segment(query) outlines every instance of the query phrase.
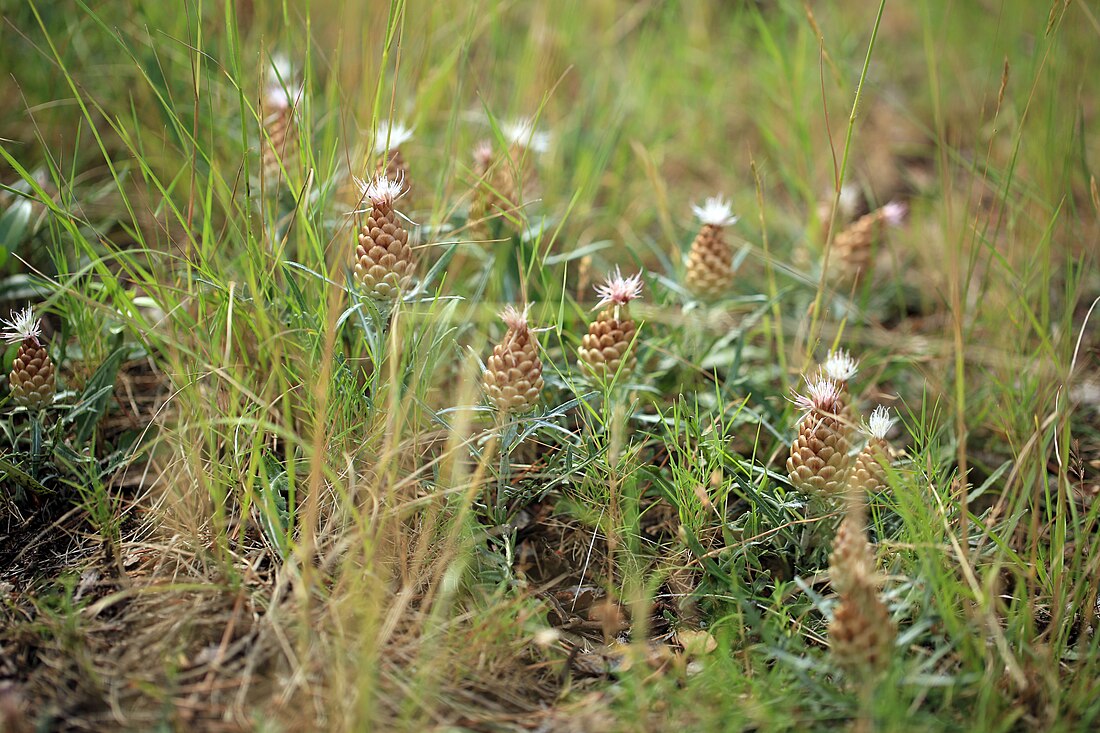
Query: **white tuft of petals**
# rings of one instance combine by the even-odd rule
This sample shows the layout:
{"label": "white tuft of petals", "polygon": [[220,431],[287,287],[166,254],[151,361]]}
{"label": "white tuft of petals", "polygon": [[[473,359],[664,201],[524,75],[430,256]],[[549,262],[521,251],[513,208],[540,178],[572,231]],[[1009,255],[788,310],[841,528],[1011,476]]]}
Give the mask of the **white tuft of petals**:
{"label": "white tuft of petals", "polygon": [[374,144],[374,150],[388,152],[398,148],[411,139],[415,128],[409,127],[402,122],[391,122],[387,120],[382,120],[379,125]]}
{"label": "white tuft of petals", "polygon": [[857,210],[860,204],[861,191],[855,184],[847,183],[842,186],[840,192],[838,199],[838,208],[845,219],[850,219],[855,216]]}
{"label": "white tuft of petals", "polygon": [[499,315],[500,317],[510,330],[520,332],[528,330],[528,315],[530,304],[526,304],[521,310],[512,305],[507,305]]}
{"label": "white tuft of petals", "polygon": [[595,286],[595,291],[601,298],[595,307],[597,309],[609,304],[624,305],[641,296],[642,290],[641,272],[629,277],[624,277],[617,266],[615,273],[607,278],[605,283]]}
{"label": "white tuft of petals", "polygon": [[868,422],[863,428],[871,437],[884,440],[887,433],[895,421],[890,416],[889,409],[883,405],[879,405],[873,410]]}
{"label": "white tuft of petals", "polygon": [[297,72],[295,65],[285,53],[278,52],[271,57],[271,64],[267,72],[267,83],[273,85],[290,85]]}
{"label": "white tuft of petals", "polygon": [[882,207],[881,212],[882,219],[890,226],[896,227],[900,226],[908,212],[908,207],[904,202],[898,201],[891,201]]}
{"label": "white tuft of petals", "polygon": [[517,145],[542,155],[549,149],[550,139],[549,133],[536,130],[533,119],[527,118],[522,118],[501,125],[501,130],[506,140],[512,145]]}
{"label": "white tuft of petals", "polygon": [[390,179],[383,173],[368,181],[354,177],[353,178],[360,192],[361,199],[369,200],[373,206],[392,207],[395,201],[405,192],[403,180],[400,176],[396,179]]}
{"label": "white tuft of petals", "polygon": [[697,218],[704,224],[719,227],[732,226],[739,218],[732,215],[731,203],[720,196],[708,197],[702,206],[692,205],[692,209]]}
{"label": "white tuft of petals", "polygon": [[858,360],[854,359],[846,349],[840,349],[839,350],[830,352],[824,364],[824,371],[827,377],[840,383],[845,383],[851,380],[858,372]]}
{"label": "white tuft of petals", "polygon": [[0,319],[0,325],[6,328],[2,331],[2,339],[8,343],[16,343],[31,339],[37,341],[41,336],[41,327],[40,320],[34,318],[32,309],[28,307],[18,312],[10,311],[10,319]]}
{"label": "white tuft of petals", "polygon": [[303,93],[303,85],[296,81],[297,71],[295,66],[285,54],[279,53],[272,57],[270,66],[265,75],[265,83],[263,99],[265,107],[275,110],[289,109],[296,103]]}

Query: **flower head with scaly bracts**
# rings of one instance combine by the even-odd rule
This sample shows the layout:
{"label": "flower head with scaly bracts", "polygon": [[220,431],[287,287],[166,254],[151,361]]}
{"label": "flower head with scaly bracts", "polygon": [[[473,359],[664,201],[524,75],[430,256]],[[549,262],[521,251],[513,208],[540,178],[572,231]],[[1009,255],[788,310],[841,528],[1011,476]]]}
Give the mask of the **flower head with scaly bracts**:
{"label": "flower head with scaly bracts", "polygon": [[502,413],[522,413],[530,411],[537,405],[544,382],[542,376],[542,363],[539,356],[537,339],[528,322],[529,304],[521,310],[509,304],[499,315],[508,328],[503,340],[495,346],[487,361],[482,383],[489,400]]}
{"label": "flower head with scaly bracts", "polygon": [[882,219],[890,226],[896,227],[900,226],[908,212],[908,208],[905,203],[898,201],[891,201],[882,207],[881,211]]}
{"label": "flower head with scaly bracts", "polygon": [[6,328],[2,333],[3,340],[7,343],[18,343],[26,341],[32,341],[36,344],[40,343],[41,331],[41,321],[34,318],[32,309],[26,308],[18,312],[10,311],[10,319],[0,319],[0,324]]}
{"label": "flower head with scaly bracts", "polygon": [[865,495],[875,494],[887,488],[888,484],[888,473],[886,468],[890,463],[890,450],[886,435],[893,423],[888,409],[880,404],[872,413],[868,422],[863,425],[863,430],[868,436],[867,443],[857,456],[853,467],[851,487]]}
{"label": "flower head with scaly bracts", "polygon": [[823,376],[807,383],[806,393],[796,394],[793,401],[802,411],[797,423],[797,431],[786,465],[792,486],[802,491],[828,498],[842,496],[846,489],[849,466],[848,455],[850,444],[838,413],[843,405],[839,384]]}
{"label": "flower head with scaly bracts", "polygon": [[823,367],[824,375],[842,385],[854,378],[858,371],[858,360],[854,359],[846,349],[839,349],[829,353]]}
{"label": "flower head with scaly bracts", "polygon": [[708,197],[702,206],[692,204],[692,210],[701,223],[717,227],[731,226],[738,221],[738,217],[732,214],[731,203],[720,196]]}
{"label": "flower head with scaly bracts", "polygon": [[375,137],[374,146],[376,151],[385,152],[395,150],[411,139],[415,128],[409,127],[401,122],[392,122],[384,120],[379,123],[378,131]]}
{"label": "flower head with scaly bracts", "polygon": [[510,145],[530,150],[538,154],[543,154],[549,149],[550,139],[549,133],[539,131],[535,128],[534,121],[529,118],[521,118],[501,125],[501,131]]}
{"label": "flower head with scaly bracts", "polygon": [[895,421],[890,416],[889,409],[883,405],[879,405],[873,411],[867,423],[864,427],[864,431],[874,439],[881,440],[885,440],[886,435]]}
{"label": "flower head with scaly bracts", "polygon": [[840,405],[841,397],[840,385],[834,380],[823,376],[813,381],[807,380],[807,387],[805,393],[795,392],[791,401],[799,408],[800,412],[799,422],[815,411],[827,414],[835,414]]}
{"label": "flower head with scaly bracts", "polygon": [[601,297],[595,309],[604,308],[589,325],[578,350],[578,358],[581,365],[588,373],[601,380],[616,376],[621,370],[630,370],[636,362],[635,345],[637,326],[629,314],[627,306],[629,302],[640,297],[642,288],[641,272],[625,278],[618,267],[615,271],[603,284],[596,286],[595,290]]}
{"label": "flower head with scaly bracts", "polygon": [[33,410],[43,409],[52,402],[56,386],[55,369],[46,347],[40,340],[41,334],[40,322],[34,318],[32,310],[27,308],[17,313],[12,312],[10,320],[0,321],[6,328],[2,333],[3,340],[10,343],[20,343],[8,379],[9,388],[14,402]]}
{"label": "flower head with scaly bracts", "polygon": [[640,297],[642,290],[641,272],[629,277],[624,277],[617,266],[615,273],[607,278],[605,283],[595,286],[595,291],[601,298],[595,306],[595,310],[607,305],[623,306]]}

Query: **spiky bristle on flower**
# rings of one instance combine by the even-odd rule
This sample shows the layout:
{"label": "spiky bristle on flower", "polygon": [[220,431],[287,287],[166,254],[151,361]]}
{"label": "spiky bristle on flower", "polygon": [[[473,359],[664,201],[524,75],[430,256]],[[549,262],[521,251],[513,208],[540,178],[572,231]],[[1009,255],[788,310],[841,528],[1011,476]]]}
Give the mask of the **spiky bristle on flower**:
{"label": "spiky bristle on flower", "polygon": [[376,151],[393,151],[411,139],[415,128],[409,127],[402,122],[393,122],[384,119],[379,125],[375,139],[374,146]]}
{"label": "spiky bristle on flower", "polygon": [[894,421],[890,416],[889,409],[883,405],[879,405],[873,410],[868,422],[863,429],[871,436],[880,440],[884,439]]}
{"label": "spiky bristle on flower", "polygon": [[353,180],[359,188],[361,199],[369,200],[373,206],[392,207],[395,201],[402,196],[405,191],[402,178],[390,179],[383,173],[368,181],[353,176]]}
{"label": "spiky bristle on flower", "polygon": [[595,291],[601,298],[594,308],[599,308],[609,304],[624,305],[641,296],[642,289],[641,272],[629,277],[624,277],[617,266],[614,273],[608,277],[605,283],[595,286]]}
{"label": "spiky bristle on flower", "polygon": [[528,329],[528,313],[530,305],[529,304],[518,310],[514,305],[507,305],[499,315],[500,317],[510,330],[520,331],[524,331]]}
{"label": "spiky bristle on flower", "polygon": [[839,349],[829,353],[824,364],[824,372],[827,377],[840,383],[845,383],[851,380],[856,374],[858,370],[858,360],[854,359],[846,349]]}
{"label": "spiky bristle on flower", "polygon": [[34,318],[32,309],[28,307],[18,312],[10,311],[10,319],[0,319],[0,325],[5,327],[2,333],[3,340],[8,343],[18,343],[32,338],[37,342],[41,335],[41,325],[40,320]]}
{"label": "spiky bristle on flower", "polygon": [[819,376],[816,380],[808,381],[805,393],[795,393],[792,400],[802,413],[802,417],[815,411],[827,413],[835,413],[838,407],[841,393],[839,384],[834,380],[824,376]]}
{"label": "spiky bristle on flower", "polygon": [[704,224],[719,227],[732,226],[739,218],[732,215],[731,203],[720,196],[708,197],[702,206],[692,205],[692,209],[697,218]]}
{"label": "spiky bristle on flower", "polygon": [[533,119],[527,118],[521,118],[501,125],[501,131],[510,145],[517,145],[539,154],[545,153],[549,149],[550,137],[548,133],[536,130]]}
{"label": "spiky bristle on flower", "polygon": [[881,214],[884,221],[890,226],[896,227],[901,225],[908,211],[908,207],[904,202],[898,201],[891,201],[882,207]]}

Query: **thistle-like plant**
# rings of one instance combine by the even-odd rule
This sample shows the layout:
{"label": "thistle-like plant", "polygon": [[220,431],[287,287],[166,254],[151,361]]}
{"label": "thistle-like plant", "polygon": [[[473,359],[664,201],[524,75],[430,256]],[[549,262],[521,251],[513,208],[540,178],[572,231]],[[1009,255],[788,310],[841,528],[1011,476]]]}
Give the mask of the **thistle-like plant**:
{"label": "thistle-like plant", "polygon": [[409,235],[395,206],[403,191],[401,180],[388,179],[383,173],[369,182],[356,179],[363,200],[370,207],[363,210],[367,214],[358,236],[354,266],[355,276],[368,296],[377,300],[394,300],[410,285],[415,271],[416,261],[413,250],[409,244]]}
{"label": "thistle-like plant", "polygon": [[578,353],[579,362],[587,372],[600,379],[612,377],[622,369],[631,369],[636,360],[634,345],[636,335],[636,324],[629,314],[628,306],[631,301],[640,297],[642,289],[641,272],[625,278],[617,267],[615,273],[595,289],[601,299],[596,306],[600,311],[596,319],[589,324],[588,331],[583,337]]}
{"label": "thistle-like plant", "polygon": [[733,225],[739,218],[732,215],[730,203],[720,196],[707,198],[702,206],[693,205],[692,209],[702,225],[692,244],[688,254],[685,276],[685,286],[700,298],[716,298],[728,292],[734,271],[733,252],[724,235],[725,228]]}
{"label": "thistle-like plant", "polygon": [[29,307],[17,313],[12,311],[10,319],[0,321],[4,327],[2,335],[6,343],[20,343],[9,376],[9,387],[14,402],[31,410],[41,410],[52,402],[56,388],[56,377],[54,365],[43,341],[40,320],[34,318],[33,312]]}

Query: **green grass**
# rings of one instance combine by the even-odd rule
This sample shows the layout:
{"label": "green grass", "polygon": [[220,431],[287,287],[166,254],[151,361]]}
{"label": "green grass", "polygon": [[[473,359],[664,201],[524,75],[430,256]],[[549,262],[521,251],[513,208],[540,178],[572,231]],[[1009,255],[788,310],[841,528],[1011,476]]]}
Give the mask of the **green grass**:
{"label": "green grass", "polygon": [[[1082,386],[1098,377],[1095,299],[1100,294],[1096,116],[1100,14],[1085,2],[906,2],[805,4],[798,2],[254,2],[52,5],[16,0],[1,3],[0,305],[45,315],[60,393],[42,417],[17,408],[0,387],[0,545],[0,720],[18,708],[40,729],[215,730],[785,730],[1088,730],[1098,725],[1097,564],[1098,403]],[[870,498],[871,533],[899,637],[888,671],[867,685],[844,676],[829,653],[829,546],[839,511],[790,488],[784,465],[798,412],[789,393],[832,346],[848,347],[862,362],[853,390],[862,409],[888,403],[899,417],[889,489]],[[408,146],[421,289],[392,311],[359,295],[351,271],[357,224],[345,186],[374,172],[373,132],[390,118],[417,125]],[[603,385],[580,374],[575,355],[595,301],[590,287],[616,266],[645,272],[636,371]],[[502,421],[483,405],[482,362],[503,333],[496,311],[526,301],[540,333],[547,385],[535,414]],[[481,226],[467,219],[478,178],[470,150],[522,116],[552,135],[548,152],[518,161],[536,179],[523,206]],[[683,257],[698,228],[690,205],[721,192],[742,218],[729,232],[740,263],[726,299],[699,304],[682,288]],[[835,276],[841,216],[823,222],[818,203],[840,201],[843,180],[873,208],[900,197],[911,213],[878,244],[881,267],[856,285]],[[299,148],[262,176],[261,150],[275,139],[260,98],[273,56],[292,59],[304,85],[296,116]],[[681,653],[687,632],[704,628],[717,644],[709,653]],[[599,603],[605,594],[620,603],[621,625]]]}

